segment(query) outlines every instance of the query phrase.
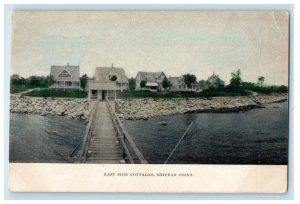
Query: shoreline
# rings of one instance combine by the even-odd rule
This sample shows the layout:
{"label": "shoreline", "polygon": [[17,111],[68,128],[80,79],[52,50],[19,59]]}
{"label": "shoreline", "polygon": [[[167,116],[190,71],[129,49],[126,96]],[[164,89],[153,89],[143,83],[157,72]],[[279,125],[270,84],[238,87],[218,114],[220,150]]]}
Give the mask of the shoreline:
{"label": "shoreline", "polygon": [[264,95],[246,96],[224,97],[197,98],[181,99],[130,99],[126,100],[120,99],[116,101],[116,112],[120,119],[129,120],[147,120],[151,118],[162,116],[182,114],[197,113],[235,113],[248,111],[253,109],[264,108],[266,104],[279,103],[284,102],[288,100],[288,94],[279,94],[277,95]]}
{"label": "shoreline", "polygon": [[[235,113],[247,111],[254,109],[263,108],[268,104],[284,102],[288,100],[288,94],[279,94],[275,95],[265,95],[245,96],[223,97],[213,97],[181,99],[154,99],[150,98],[136,99],[117,99],[115,104],[116,112],[120,119],[125,120],[147,120],[155,117],[180,114],[199,113]],[[63,116],[67,118],[88,120],[90,113],[89,103],[87,99],[79,99],[69,98],[71,99],[33,97],[14,95],[10,95],[10,112],[13,113],[38,114],[42,116],[54,115]]]}
{"label": "shoreline", "polygon": [[10,112],[13,113],[36,114],[43,116],[55,115],[59,116],[63,116],[66,118],[88,120],[90,113],[89,108],[89,104],[87,99],[70,99],[62,98],[64,99],[57,98],[53,98],[31,97],[27,96],[11,95],[10,98]]}

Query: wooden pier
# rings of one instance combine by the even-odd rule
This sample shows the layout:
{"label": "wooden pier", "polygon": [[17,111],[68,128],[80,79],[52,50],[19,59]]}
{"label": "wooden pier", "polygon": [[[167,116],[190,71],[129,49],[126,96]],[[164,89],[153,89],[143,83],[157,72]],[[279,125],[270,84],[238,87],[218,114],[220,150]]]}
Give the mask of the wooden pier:
{"label": "wooden pier", "polygon": [[110,101],[97,101],[93,107],[91,116],[89,122],[87,126],[86,133],[83,146],[81,153],[80,160],[81,163],[118,164],[131,163],[139,163],[143,164],[147,163],[143,156],[134,143],[131,137],[128,133],[115,113],[109,102]]}

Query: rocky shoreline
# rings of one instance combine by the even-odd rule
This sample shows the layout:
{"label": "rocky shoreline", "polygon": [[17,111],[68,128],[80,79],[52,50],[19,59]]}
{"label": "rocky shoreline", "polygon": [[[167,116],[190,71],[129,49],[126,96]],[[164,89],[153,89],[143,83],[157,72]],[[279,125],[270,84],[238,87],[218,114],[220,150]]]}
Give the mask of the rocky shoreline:
{"label": "rocky shoreline", "polygon": [[[266,104],[283,102],[288,100],[287,94],[279,94],[277,95],[265,95],[247,96],[225,97],[196,98],[182,99],[153,99],[149,98],[141,99],[127,99],[129,100],[120,99],[116,100],[115,107],[116,112],[120,119],[131,120],[146,120],[150,118],[168,115],[194,113],[203,113],[207,112],[222,113],[246,111],[252,109],[265,107]],[[15,95],[11,95],[10,100],[10,112],[15,113],[19,113],[38,114],[43,116],[54,115],[63,116],[67,118],[87,120],[90,115],[88,99],[63,99],[51,98],[31,97]]]}
{"label": "rocky shoreline", "polygon": [[260,108],[264,108],[266,104],[283,102],[288,100],[287,94],[279,94],[277,95],[264,95],[248,96],[226,97],[197,98],[183,99],[141,99],[117,100],[115,105],[117,114],[121,119],[130,120],[146,120],[150,118],[161,116],[178,114],[197,113],[204,113],[208,112],[221,113],[235,112],[246,111],[251,109]]}
{"label": "rocky shoreline", "polygon": [[67,118],[78,119],[83,119],[85,120],[89,118],[90,113],[89,108],[89,104],[87,99],[56,99],[48,98],[34,97],[30,97],[15,95],[10,95],[10,112],[15,113],[19,113],[38,114],[43,116],[52,115],[56,115],[63,116]]}

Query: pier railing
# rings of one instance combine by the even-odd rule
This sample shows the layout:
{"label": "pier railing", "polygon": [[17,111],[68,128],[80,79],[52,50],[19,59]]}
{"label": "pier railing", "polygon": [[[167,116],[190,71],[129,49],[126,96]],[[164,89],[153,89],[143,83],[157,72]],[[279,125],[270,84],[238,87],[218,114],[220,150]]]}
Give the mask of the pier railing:
{"label": "pier railing", "polygon": [[81,151],[80,150],[79,155],[78,162],[82,163],[86,160],[88,152],[88,148],[91,137],[92,128],[91,127],[95,117],[96,108],[98,103],[98,99],[94,104],[91,110],[88,125],[87,123],[85,134],[83,140]]}
{"label": "pier railing", "polygon": [[107,99],[106,103],[112,120],[120,143],[123,150],[123,157],[132,164],[135,163],[146,164],[148,163],[146,159],[144,158],[142,154],[136,146],[132,138],[125,128],[113,109],[109,101]]}

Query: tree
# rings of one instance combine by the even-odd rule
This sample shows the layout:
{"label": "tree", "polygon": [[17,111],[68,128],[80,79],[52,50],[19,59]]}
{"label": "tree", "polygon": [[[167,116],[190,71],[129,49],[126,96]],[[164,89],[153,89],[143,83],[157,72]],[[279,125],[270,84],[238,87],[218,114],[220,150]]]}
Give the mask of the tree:
{"label": "tree", "polygon": [[87,84],[88,78],[87,74],[85,74],[81,76],[80,79],[80,86],[84,89],[85,89]]}
{"label": "tree", "polygon": [[216,80],[216,83],[215,81],[214,87],[215,89],[219,89],[224,88],[225,84],[225,82],[218,77]]}
{"label": "tree", "polygon": [[112,75],[111,77],[110,75],[110,80],[112,81],[116,81],[117,80],[117,76],[116,75]]}
{"label": "tree", "polygon": [[231,72],[231,77],[232,77],[230,81],[230,86],[233,87],[240,87],[242,81],[241,76],[241,72],[239,68],[238,70]]}
{"label": "tree", "polygon": [[196,81],[196,76],[192,74],[185,74],[184,76],[183,74],[184,81],[186,84],[188,88],[192,88],[192,84],[196,82],[197,80]]}
{"label": "tree", "polygon": [[171,84],[169,80],[165,77],[164,78],[162,82],[162,85],[164,89],[165,89],[171,86]]}
{"label": "tree", "polygon": [[146,86],[147,81],[145,80],[141,80],[140,85],[141,88],[147,87]]}
{"label": "tree", "polygon": [[17,86],[15,85],[20,85],[20,76],[17,74],[13,74],[10,78],[10,80],[11,84]]}
{"label": "tree", "polygon": [[261,87],[262,87],[264,82],[265,78],[264,76],[259,76],[257,82],[257,84]]}
{"label": "tree", "polygon": [[40,87],[41,81],[41,77],[35,76],[30,76],[28,80],[30,81],[28,81],[30,88],[33,88]]}
{"label": "tree", "polygon": [[199,83],[199,88],[202,90],[208,89],[208,85],[207,81],[203,80],[200,80]]}
{"label": "tree", "polygon": [[131,90],[135,90],[136,86],[136,82],[134,78],[133,77],[129,79],[129,89]]}
{"label": "tree", "polygon": [[52,75],[48,75],[48,77],[47,75],[45,79],[46,83],[46,86],[49,87],[55,83],[54,77]]}

